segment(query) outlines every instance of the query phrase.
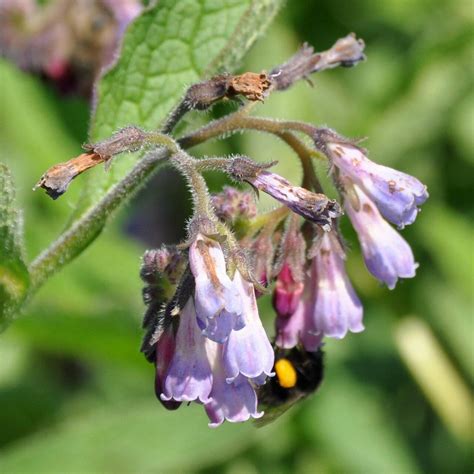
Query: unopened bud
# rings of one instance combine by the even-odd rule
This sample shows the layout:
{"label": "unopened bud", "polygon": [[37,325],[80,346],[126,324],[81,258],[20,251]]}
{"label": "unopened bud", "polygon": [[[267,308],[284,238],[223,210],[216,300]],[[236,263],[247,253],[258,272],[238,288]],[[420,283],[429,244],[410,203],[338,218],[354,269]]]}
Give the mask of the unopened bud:
{"label": "unopened bud", "polygon": [[239,218],[252,218],[256,216],[257,210],[253,194],[247,191],[243,191],[233,187],[225,186],[222,192],[212,196],[212,203],[217,216],[221,219],[226,221],[233,222]]}

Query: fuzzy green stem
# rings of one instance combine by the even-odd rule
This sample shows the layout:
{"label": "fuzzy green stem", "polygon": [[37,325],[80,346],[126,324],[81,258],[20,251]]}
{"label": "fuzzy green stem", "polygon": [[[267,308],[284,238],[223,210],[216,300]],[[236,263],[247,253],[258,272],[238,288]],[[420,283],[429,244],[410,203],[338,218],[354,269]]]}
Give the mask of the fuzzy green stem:
{"label": "fuzzy green stem", "polygon": [[211,221],[216,221],[216,217],[212,208],[207,184],[199,169],[199,160],[196,160],[182,151],[171,158],[171,162],[179,169],[187,181],[191,190],[194,208],[194,217],[199,218],[205,218]]}
{"label": "fuzzy green stem", "polygon": [[237,112],[216,120],[194,132],[178,140],[178,143],[184,148],[192,147],[219,136],[244,130],[255,130],[278,135],[286,131],[293,131],[303,133],[312,137],[317,129],[313,126],[302,122],[294,121],[281,121],[259,117],[251,117],[241,113]]}

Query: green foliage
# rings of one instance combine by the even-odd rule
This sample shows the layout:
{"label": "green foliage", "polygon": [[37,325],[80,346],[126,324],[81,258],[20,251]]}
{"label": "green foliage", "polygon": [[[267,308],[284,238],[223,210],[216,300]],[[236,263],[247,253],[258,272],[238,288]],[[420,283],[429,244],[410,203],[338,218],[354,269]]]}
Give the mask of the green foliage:
{"label": "green foliage", "polygon": [[[256,39],[263,32],[281,4],[281,0],[227,0],[209,1],[183,0],[178,2],[171,0],[163,0],[133,23],[126,33],[121,54],[117,64],[101,78],[97,88],[96,108],[92,120],[90,133],[92,142],[105,138],[124,125],[135,124],[150,130],[157,129],[170,111],[175,107],[184,94],[185,87],[205,77],[209,77],[221,70],[232,71]],[[130,170],[137,157],[131,155],[117,159],[109,173],[92,174],[74,216],[80,216],[99,201],[102,196]]]}
{"label": "green foliage", "polygon": [[2,191],[0,195],[0,241],[2,244],[0,248],[0,332],[8,323],[10,318],[25,296],[28,288],[29,277],[27,268],[24,262],[23,251],[22,218],[15,206],[14,198],[15,196],[14,185],[10,171],[6,165],[0,163],[0,188]]}
{"label": "green foliage", "polygon": [[[350,272],[365,308],[366,332],[326,343],[326,378],[319,393],[292,409],[273,425],[257,430],[250,425],[230,425],[209,431],[204,413],[196,406],[168,413],[153,398],[153,369],[138,353],[141,336],[140,254],[150,242],[173,240],[185,223],[177,218],[176,207],[186,200],[184,186],[167,176],[139,196],[139,200],[120,211],[115,222],[72,264],[48,280],[12,327],[0,339],[0,471],[4,472],[114,472],[279,473],[472,472],[468,446],[462,446],[445,426],[404,365],[392,339],[398,320],[412,313],[426,322],[467,385],[472,382],[472,253],[470,249],[472,204],[472,95],[466,70],[472,49],[468,44],[472,27],[467,2],[434,0],[427,9],[423,0],[389,2],[324,0],[316,2],[287,2],[283,14],[245,59],[243,70],[267,70],[287,58],[304,40],[324,50],[338,37],[355,30],[367,43],[368,61],[355,69],[329,71],[314,78],[315,88],[302,83],[287,92],[273,95],[260,110],[262,114],[326,124],[349,136],[369,136],[366,145],[375,161],[413,173],[428,185],[431,196],[415,224],[403,231],[420,264],[416,279],[404,281],[391,292],[382,287],[365,271],[354,235],[348,233]],[[74,155],[87,138],[71,117],[86,115],[88,104],[55,95],[48,86],[0,60],[2,82],[0,116],[0,150],[16,181],[18,207],[24,209],[26,254],[31,259],[59,233],[86,181],[100,183],[99,196],[132,166],[135,156],[117,158],[109,173],[93,169],[94,177],[79,176],[65,196],[54,202],[31,188],[45,169]],[[103,78],[92,131],[94,139],[130,121],[151,128],[158,127],[188,83],[229,64],[214,63],[202,52],[206,65],[179,72],[172,65],[189,61],[190,47],[180,56],[162,58],[173,75],[142,83],[137,71],[159,67],[131,50],[129,69],[119,75],[120,64]],[[202,1],[192,2],[200,8],[227,5],[223,13],[216,7],[217,22],[203,15],[213,31],[225,30],[214,44],[221,60],[237,61],[227,48],[238,23],[248,43],[261,32],[250,9],[271,4],[261,2]],[[281,144],[257,133],[218,143],[206,145],[205,153],[247,153],[260,161],[280,159],[280,171],[297,182],[300,170],[291,153]],[[133,40],[141,54],[154,51],[137,43],[156,42],[151,10],[145,17],[150,29],[145,38],[141,18],[130,28],[124,48]],[[271,332],[274,317],[268,299],[263,301],[261,314]],[[173,4],[178,11],[193,13],[189,2],[161,1],[156,8]],[[144,213],[152,230],[145,237],[137,231]],[[83,201],[76,217],[90,209],[91,201]],[[126,97],[107,95],[130,86]],[[144,99],[139,108],[133,101],[135,96]],[[227,15],[234,29],[224,27]]]}
{"label": "green foliage", "polygon": [[[115,406],[107,410],[99,409],[85,417],[78,417],[57,428],[52,432],[36,437],[26,446],[18,446],[0,460],[0,471],[11,473],[39,472],[60,473],[67,471],[85,472],[89,474],[116,471],[123,473],[152,472],[175,472],[193,469],[197,466],[204,467],[226,459],[256,440],[258,432],[249,425],[229,425],[218,430],[210,430],[207,426],[205,416],[198,407],[185,408],[176,413],[163,411],[157,416],[157,402],[144,402],[140,400],[132,407]],[[182,429],[185,424],[186,430]]]}
{"label": "green foliage", "polygon": [[[223,67],[230,70],[264,30],[277,11],[280,0],[251,1],[247,0],[197,2],[193,0],[178,1],[161,1],[142,15],[130,27],[125,35],[119,60],[99,81],[97,86],[96,109],[92,118],[91,137],[94,142],[107,137],[114,131],[128,124],[137,124],[146,129],[155,129],[183,96],[183,85],[196,82],[199,78],[213,74]],[[100,234],[109,216],[138,190],[158,166],[154,161],[143,162],[140,168],[132,168],[137,159],[135,155],[121,156],[107,173],[97,169],[90,173],[77,207],[64,233],[57,239],[52,248],[33,263],[32,270],[33,287],[38,287],[53,273],[83,252]]]}

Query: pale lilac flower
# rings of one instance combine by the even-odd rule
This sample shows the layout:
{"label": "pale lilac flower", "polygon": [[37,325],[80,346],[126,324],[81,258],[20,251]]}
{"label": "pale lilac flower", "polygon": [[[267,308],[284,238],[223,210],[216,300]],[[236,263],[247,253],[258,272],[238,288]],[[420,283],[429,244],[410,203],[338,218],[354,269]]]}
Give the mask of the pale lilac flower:
{"label": "pale lilac flower", "polygon": [[418,207],[425,202],[428,197],[426,186],[413,176],[375,163],[368,159],[360,148],[352,144],[336,142],[329,142],[325,145],[334,165],[338,168],[354,182],[360,186],[375,203],[384,217],[391,222],[401,228],[414,222],[419,211]]}
{"label": "pale lilac flower", "polygon": [[222,361],[223,357],[223,345],[210,342],[212,346],[213,358],[213,385],[209,403],[205,403],[205,409],[210,420],[209,427],[216,427],[220,425],[226,420],[230,422],[244,422],[251,418],[260,418],[264,413],[257,411],[257,398],[255,390],[247,378],[241,375],[231,382],[228,381]]}
{"label": "pale lilac flower", "polygon": [[[213,381],[211,368],[206,350],[206,340],[197,324],[195,309],[193,299],[190,298],[181,312],[179,326],[176,337],[176,343],[172,361],[163,382],[163,392],[160,397],[164,401],[189,401],[198,400],[203,403],[208,403]],[[161,354],[157,354],[158,359]]]}
{"label": "pale lilac flower", "polygon": [[360,187],[353,185],[354,196],[348,195],[345,201],[345,207],[351,221],[358,235],[367,268],[376,278],[387,284],[390,289],[394,288],[398,278],[414,278],[417,266],[410,246],[403,238],[381,215],[374,203]]}
{"label": "pale lilac flower", "polygon": [[239,294],[226,272],[226,264],[222,248],[218,242],[199,233],[189,249],[189,258],[191,270],[195,279],[195,303],[198,323],[202,331],[203,335],[217,342],[224,342],[233,329],[241,329],[244,325],[242,314],[242,306]]}
{"label": "pale lilac flower", "polygon": [[312,352],[317,350],[321,346],[322,342],[323,334],[314,332],[312,320],[312,313],[313,305],[306,299],[301,299],[298,304],[294,312],[290,315],[286,317],[276,315],[276,335],[275,344],[284,349],[290,349],[300,344],[304,345],[305,350]]}
{"label": "pale lilac flower", "polygon": [[348,331],[356,333],[365,330],[362,322],[363,312],[362,305],[351,284],[345,269],[344,261],[345,257],[344,252],[334,232],[323,233],[311,264],[311,268],[313,284],[311,320],[310,327],[310,332],[340,339],[344,337]]}
{"label": "pale lilac flower", "polygon": [[337,202],[328,198],[323,194],[316,194],[304,188],[292,185],[288,180],[277,174],[264,170],[260,170],[253,175],[245,179],[257,188],[265,192],[289,208],[294,212],[302,216],[310,221],[320,225],[327,230],[331,228],[332,220],[341,214],[340,208]]}
{"label": "pale lilac flower", "polygon": [[284,263],[277,277],[273,297],[273,306],[278,316],[283,317],[291,316],[295,311],[301,299],[303,293],[304,285],[302,281],[295,281],[290,265],[288,263]]}
{"label": "pale lilac flower", "polygon": [[273,376],[272,370],[274,362],[274,351],[259,317],[254,288],[252,284],[244,279],[237,269],[234,278],[234,283],[242,302],[245,326],[241,329],[232,331],[223,347],[223,362],[228,383],[236,381],[241,375],[251,379],[256,383],[263,383],[267,376]]}

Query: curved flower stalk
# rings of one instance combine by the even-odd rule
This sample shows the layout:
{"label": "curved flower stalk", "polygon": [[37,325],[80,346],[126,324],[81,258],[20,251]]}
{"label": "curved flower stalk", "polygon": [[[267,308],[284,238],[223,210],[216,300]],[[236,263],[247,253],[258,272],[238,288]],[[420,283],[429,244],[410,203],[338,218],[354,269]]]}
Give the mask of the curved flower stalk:
{"label": "curved flower stalk", "polygon": [[389,289],[395,288],[398,278],[411,278],[415,276],[417,266],[410,246],[402,236],[382,217],[375,204],[359,186],[352,185],[353,194],[349,194],[345,200],[345,209],[358,235],[366,265],[370,273],[387,285]]}

